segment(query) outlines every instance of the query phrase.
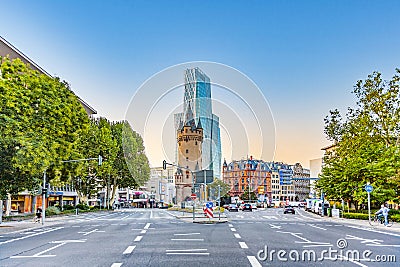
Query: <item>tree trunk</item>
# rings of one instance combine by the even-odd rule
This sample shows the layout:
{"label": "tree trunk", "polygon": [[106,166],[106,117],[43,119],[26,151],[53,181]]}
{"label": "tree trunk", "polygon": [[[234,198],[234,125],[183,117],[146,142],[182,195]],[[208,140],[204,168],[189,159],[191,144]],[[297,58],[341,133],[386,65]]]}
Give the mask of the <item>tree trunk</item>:
{"label": "tree trunk", "polygon": [[112,193],[110,203],[114,203],[115,199],[115,194],[118,188],[117,183],[117,178],[113,178]]}

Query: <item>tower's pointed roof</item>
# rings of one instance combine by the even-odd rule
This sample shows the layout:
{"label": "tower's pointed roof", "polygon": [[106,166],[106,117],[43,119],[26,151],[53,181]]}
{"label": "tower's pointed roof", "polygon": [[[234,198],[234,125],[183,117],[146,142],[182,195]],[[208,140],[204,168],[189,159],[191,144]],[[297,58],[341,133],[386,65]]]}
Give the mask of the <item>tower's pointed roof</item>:
{"label": "tower's pointed roof", "polygon": [[199,118],[197,126],[197,129],[202,129],[202,126],[200,118]]}

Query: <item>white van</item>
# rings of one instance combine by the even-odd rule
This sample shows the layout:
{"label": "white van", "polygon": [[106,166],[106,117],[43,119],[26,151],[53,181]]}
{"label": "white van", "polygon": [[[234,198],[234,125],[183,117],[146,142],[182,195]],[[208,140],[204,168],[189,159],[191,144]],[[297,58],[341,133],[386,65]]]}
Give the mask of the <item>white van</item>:
{"label": "white van", "polygon": [[323,214],[323,208],[324,208],[326,214],[326,209],[330,207],[330,203],[327,201],[319,200],[315,202],[315,204],[313,212],[320,215],[327,215],[325,214]]}
{"label": "white van", "polygon": [[318,200],[314,198],[309,198],[311,199],[306,199],[306,203],[305,210],[308,211],[315,211],[313,210],[314,202],[315,202]]}

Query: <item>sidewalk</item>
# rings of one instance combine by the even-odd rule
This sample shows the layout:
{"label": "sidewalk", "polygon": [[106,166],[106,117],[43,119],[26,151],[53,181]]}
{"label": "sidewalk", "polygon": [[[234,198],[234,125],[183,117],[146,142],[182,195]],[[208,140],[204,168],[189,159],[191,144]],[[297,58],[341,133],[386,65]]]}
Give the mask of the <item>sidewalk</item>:
{"label": "sidewalk", "polygon": [[67,218],[71,218],[71,216],[77,216],[75,215],[68,215],[70,216],[64,215],[66,216],[47,217],[45,218],[45,222],[43,226],[41,222],[34,222],[32,218],[30,219],[15,221],[3,221],[0,225],[0,235],[9,234],[37,228],[43,227],[47,227],[55,225],[60,223]]}
{"label": "sidewalk", "polygon": [[343,218],[339,218],[324,216],[322,217],[313,213],[309,212],[306,213],[314,216],[312,217],[319,218],[323,218],[324,220],[336,223],[340,223],[347,224],[360,227],[366,229],[379,231],[386,232],[399,232],[400,234],[400,223],[394,222],[392,226],[391,227],[387,227],[382,224],[376,224],[376,225],[372,222],[371,221],[371,225],[368,220],[349,219]]}

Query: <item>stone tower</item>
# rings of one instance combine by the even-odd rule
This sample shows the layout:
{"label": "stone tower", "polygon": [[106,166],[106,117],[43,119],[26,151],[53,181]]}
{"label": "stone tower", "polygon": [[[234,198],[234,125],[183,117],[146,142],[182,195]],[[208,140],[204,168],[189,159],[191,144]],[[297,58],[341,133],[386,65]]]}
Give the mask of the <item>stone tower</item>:
{"label": "stone tower", "polygon": [[203,131],[200,120],[197,125],[192,115],[190,105],[189,106],[186,115],[186,123],[178,128],[177,132],[178,154],[178,165],[185,168],[179,169],[178,170],[175,177],[177,203],[178,202],[189,200],[192,192],[193,183],[193,179],[191,171],[197,171],[202,169],[202,153]]}

